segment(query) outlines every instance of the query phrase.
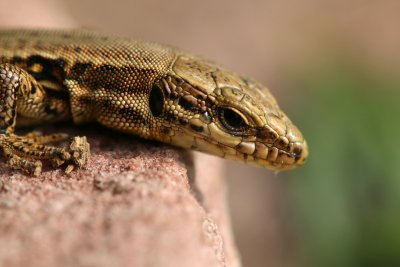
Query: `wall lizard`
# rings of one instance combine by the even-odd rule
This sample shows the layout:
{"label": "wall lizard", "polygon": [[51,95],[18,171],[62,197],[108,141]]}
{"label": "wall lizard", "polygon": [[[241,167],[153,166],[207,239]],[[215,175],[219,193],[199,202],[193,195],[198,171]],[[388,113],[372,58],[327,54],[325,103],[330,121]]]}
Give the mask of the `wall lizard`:
{"label": "wall lizard", "polygon": [[86,164],[90,153],[86,137],[75,137],[67,147],[58,147],[50,144],[66,139],[67,135],[60,133],[45,135],[35,131],[21,136],[14,133],[16,126],[72,120],[76,124],[96,122],[109,128],[182,147],[192,149],[270,169],[291,169],[300,165],[307,159],[308,149],[303,136],[279,107],[267,88],[255,81],[232,72],[210,61],[187,53],[177,48],[118,37],[112,37],[83,30],[0,30],[0,154],[12,168],[20,169],[34,176],[40,175],[43,161],[48,161],[57,166],[66,165],[68,173],[76,166],[80,167]]}

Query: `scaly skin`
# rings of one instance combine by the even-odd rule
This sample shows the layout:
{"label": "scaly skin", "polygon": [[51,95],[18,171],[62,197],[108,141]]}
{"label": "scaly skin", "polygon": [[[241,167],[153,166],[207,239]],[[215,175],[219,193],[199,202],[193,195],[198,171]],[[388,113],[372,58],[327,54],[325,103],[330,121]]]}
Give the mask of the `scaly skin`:
{"label": "scaly skin", "polygon": [[220,67],[214,63],[171,47],[82,31],[2,30],[0,37],[0,153],[9,160],[10,165],[37,176],[41,173],[41,160],[49,160],[58,166],[66,163],[68,172],[75,166],[84,166],[88,160],[89,150],[86,139],[77,137],[68,147],[60,148],[46,144],[66,138],[61,134],[42,136],[37,133],[20,136],[14,134],[15,125],[30,125],[71,119],[78,124],[95,121],[107,127],[186,148],[194,149],[253,165],[275,169],[291,169],[302,164],[308,156],[307,145],[302,135],[278,106],[268,89],[257,82]]}

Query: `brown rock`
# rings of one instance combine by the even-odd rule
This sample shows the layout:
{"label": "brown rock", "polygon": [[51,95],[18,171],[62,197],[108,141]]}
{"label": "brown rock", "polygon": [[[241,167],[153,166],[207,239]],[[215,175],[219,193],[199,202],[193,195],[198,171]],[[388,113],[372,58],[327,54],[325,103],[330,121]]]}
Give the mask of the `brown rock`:
{"label": "brown rock", "polygon": [[[39,178],[30,177],[8,168],[4,163],[0,163],[0,266],[162,266],[241,266],[233,242],[225,199],[225,186],[219,163],[213,158],[201,156],[195,162],[199,164],[196,173],[192,171],[191,157],[188,152],[157,143],[142,140],[133,136],[123,135],[100,128],[75,130],[67,130],[74,135],[86,135],[91,145],[92,154],[88,167],[66,174],[61,170],[46,169]],[[188,180],[188,169],[192,174]]]}

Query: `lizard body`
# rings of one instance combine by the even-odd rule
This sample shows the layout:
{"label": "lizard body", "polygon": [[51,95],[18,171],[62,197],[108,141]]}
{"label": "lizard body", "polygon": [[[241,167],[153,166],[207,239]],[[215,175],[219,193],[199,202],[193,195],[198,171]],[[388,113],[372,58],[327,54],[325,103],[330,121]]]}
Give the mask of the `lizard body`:
{"label": "lizard body", "polygon": [[49,160],[57,165],[68,164],[70,171],[74,165],[81,166],[87,163],[89,148],[85,138],[76,138],[69,147],[55,147],[47,144],[66,138],[62,133],[44,136],[34,132],[24,136],[14,135],[14,126],[62,121],[72,119],[74,123],[96,122],[113,129],[187,148],[194,149],[258,166],[276,169],[290,169],[301,165],[308,156],[307,145],[302,135],[281,110],[267,88],[257,82],[241,76],[209,61],[172,47],[99,34],[80,30],[66,31],[38,30],[1,30],[0,35],[0,155],[8,159],[10,165],[34,175],[41,174],[41,160]]}

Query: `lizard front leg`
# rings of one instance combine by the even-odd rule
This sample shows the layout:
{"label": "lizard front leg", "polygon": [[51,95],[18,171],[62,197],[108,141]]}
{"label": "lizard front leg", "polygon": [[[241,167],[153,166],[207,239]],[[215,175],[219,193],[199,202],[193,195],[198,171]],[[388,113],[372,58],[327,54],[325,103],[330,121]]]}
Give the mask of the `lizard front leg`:
{"label": "lizard front leg", "polygon": [[10,64],[0,64],[0,155],[7,159],[10,166],[15,169],[20,169],[32,175],[36,176],[40,175],[42,168],[42,161],[47,160],[58,166],[68,163],[67,171],[73,170],[73,165],[81,166],[86,164],[89,156],[89,146],[85,138],[76,137],[74,141],[68,147],[57,147],[45,144],[65,139],[67,136],[64,134],[42,135],[36,131],[23,136],[19,136],[14,133],[17,117],[17,113],[27,118],[33,119],[37,122],[52,122],[65,119],[70,115],[70,111],[67,100],[49,96],[40,84],[29,74],[20,68]]}

